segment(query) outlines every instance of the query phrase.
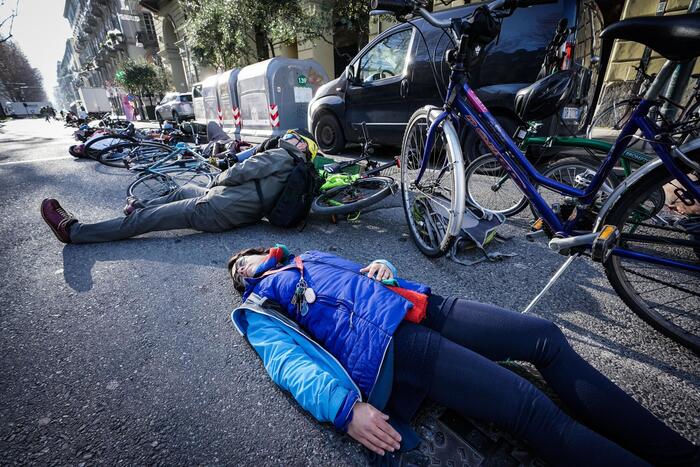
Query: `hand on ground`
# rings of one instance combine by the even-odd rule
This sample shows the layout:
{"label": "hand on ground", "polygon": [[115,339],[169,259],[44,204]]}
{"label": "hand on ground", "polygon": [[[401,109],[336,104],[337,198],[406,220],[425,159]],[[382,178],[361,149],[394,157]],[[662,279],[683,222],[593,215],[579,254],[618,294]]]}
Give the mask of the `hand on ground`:
{"label": "hand on ground", "polygon": [[392,452],[400,448],[401,435],[388,423],[389,416],[381,412],[371,405],[367,403],[357,402],[353,408],[353,417],[348,428],[348,434],[353,438],[372,451],[380,455],[384,455],[386,450]]}

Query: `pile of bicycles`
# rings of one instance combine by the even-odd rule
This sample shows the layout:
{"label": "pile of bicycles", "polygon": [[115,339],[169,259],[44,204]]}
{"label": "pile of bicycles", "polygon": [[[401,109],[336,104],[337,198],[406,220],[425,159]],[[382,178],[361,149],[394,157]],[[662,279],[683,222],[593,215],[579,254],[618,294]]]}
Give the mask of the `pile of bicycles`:
{"label": "pile of bicycles", "polygon": [[[124,161],[128,159],[137,159],[141,162],[153,161],[168,154],[177,143],[193,141],[193,139],[184,132],[171,126],[165,126],[160,129],[136,129],[131,122],[125,128],[90,127],[78,130],[74,136],[83,143],[69,147],[69,153],[78,158],[90,158],[108,166],[119,167],[124,167]],[[198,144],[197,135],[194,135],[194,144]]]}
{"label": "pile of bicycles", "polygon": [[[654,328],[693,351],[700,354],[700,139],[693,139],[693,109],[685,108],[686,121],[665,122],[654,109],[665,104],[661,92],[678,64],[700,55],[700,15],[637,18],[613,24],[604,31],[602,40],[625,39],[641,42],[668,60],[641,96],[633,100],[626,119],[618,123],[621,132],[613,144],[574,137],[537,138],[535,121],[558,113],[567,101],[572,71],[560,71],[543,78],[521,92],[516,107],[526,124],[513,138],[505,132],[468,84],[469,67],[475,57],[498,36],[501,19],[511,15],[515,8],[550,2],[552,0],[498,0],[477,8],[471,17],[440,21],[427,11],[423,2],[412,0],[373,0],[372,9],[392,12],[400,18],[414,14],[450,35],[456,46],[447,54],[450,76],[443,108],[428,107],[417,110],[409,121],[403,139],[400,162],[401,197],[410,233],[418,248],[429,257],[445,254],[458,234],[467,202],[512,215],[529,206],[535,216],[532,237],[548,237],[550,248],[568,258],[527,310],[531,309],[577,256],[585,255],[602,264],[613,288],[631,309]],[[585,152],[583,156],[559,158],[543,166],[527,158],[527,149],[534,145],[576,148]],[[464,160],[459,136],[463,127],[472,128],[490,152],[470,162]],[[627,148],[632,142],[640,138],[649,143],[657,158]]]}

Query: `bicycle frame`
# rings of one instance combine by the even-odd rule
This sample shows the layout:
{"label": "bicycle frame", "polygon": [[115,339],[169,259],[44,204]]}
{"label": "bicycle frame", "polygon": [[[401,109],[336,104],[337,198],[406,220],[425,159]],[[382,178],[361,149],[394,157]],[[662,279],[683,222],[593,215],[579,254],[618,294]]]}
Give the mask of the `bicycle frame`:
{"label": "bicycle frame", "polygon": [[[550,137],[544,136],[532,136],[527,134],[519,146],[524,151],[530,146],[553,147],[566,147],[584,149],[589,149],[600,152],[608,153],[614,145],[602,140],[577,137],[555,136]],[[632,174],[632,164],[639,166],[651,161],[652,157],[644,153],[630,149],[626,149],[621,156],[620,163],[626,177]]]}
{"label": "bicycle frame", "polygon": [[[177,161],[173,162],[172,159],[176,158],[185,152],[187,149],[173,148],[172,152],[165,157],[145,167],[135,167],[131,170],[139,171],[143,174],[164,174],[159,169],[164,166],[171,167],[178,162]],[[195,158],[190,161],[184,161],[181,167],[184,168],[194,168],[206,163],[206,160],[194,152]]]}
{"label": "bicycle frame", "polygon": [[[420,170],[413,184],[418,185],[427,168],[429,157],[435,142],[436,130],[447,117],[455,123],[465,120],[472,128],[497,159],[555,235],[563,237],[576,236],[575,228],[579,218],[562,222],[553,210],[536,189],[531,180],[556,192],[577,198],[580,204],[586,206],[592,203],[605,180],[628,147],[630,140],[639,129],[673,176],[700,202],[700,191],[673,161],[673,157],[664,144],[659,143],[657,137],[660,133],[659,127],[646,116],[654,102],[645,98],[655,91],[650,91],[634,111],[588,186],[584,189],[578,189],[558,182],[540,174],[519,149],[517,145],[498,123],[467,83],[451,79],[443,112],[429,126]],[[617,247],[611,252],[616,255],[643,261],[700,272],[700,266],[657,257]],[[670,65],[665,75],[663,69],[656,78],[660,81],[664,81],[664,77],[670,74]]]}

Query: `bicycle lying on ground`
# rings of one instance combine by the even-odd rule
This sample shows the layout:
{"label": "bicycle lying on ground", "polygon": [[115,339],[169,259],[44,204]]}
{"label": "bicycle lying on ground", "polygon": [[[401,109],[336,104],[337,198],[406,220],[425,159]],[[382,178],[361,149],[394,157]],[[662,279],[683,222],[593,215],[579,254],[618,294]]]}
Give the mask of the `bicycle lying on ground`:
{"label": "bicycle lying on ground", "polygon": [[[527,309],[531,309],[577,256],[589,251],[593,260],[603,263],[609,281],[626,304],[650,325],[695,352],[700,354],[700,223],[692,211],[700,202],[700,140],[694,140],[681,147],[648,116],[677,63],[700,55],[700,15],[634,18],[609,26],[603,33],[604,40],[623,39],[642,43],[668,59],[621,131],[615,144],[585,187],[575,188],[544,176],[533,166],[468,85],[468,70],[473,58],[499,35],[500,20],[510,15],[516,8],[552,2],[548,0],[498,0],[477,8],[468,20],[457,18],[441,21],[432,16],[421,2],[414,0],[372,0],[372,8],[391,12],[400,17],[416,13],[433,26],[450,32],[458,45],[446,55],[451,70],[444,108],[420,108],[410,119],[404,135],[400,165],[402,198],[411,236],[424,254],[436,257],[446,252],[461,228],[466,198],[465,170],[456,124],[468,124],[495,156],[541,218],[542,234],[550,237],[550,248],[569,257]],[[606,179],[639,129],[660,158],[645,164],[611,193],[599,211],[593,209]],[[554,211],[536,187],[543,186],[575,200],[571,212]]]}
{"label": "bicycle lying on ground", "polygon": [[[363,137],[361,155],[355,159],[325,165],[319,172],[321,177],[324,182],[319,189],[320,193],[313,201],[312,209],[315,213],[334,216],[357,213],[366,208],[379,202],[394,192],[397,186],[395,180],[390,176],[394,174],[393,168],[398,166],[398,158],[383,164],[370,159],[373,153],[373,145],[367,134],[366,122],[361,122]],[[363,170],[359,164],[366,161],[366,169]]]}
{"label": "bicycle lying on ground", "polygon": [[[138,164],[143,164],[154,161],[169,154],[172,149],[177,143],[190,141],[189,137],[182,131],[173,127],[156,130],[136,130],[132,124],[124,130],[101,130],[93,135],[82,147],[78,156],[92,158],[105,165],[116,167],[125,167],[125,161],[132,161]],[[198,140],[196,136],[193,143],[198,144]]]}
{"label": "bicycle lying on ground", "polygon": [[157,197],[164,196],[188,184],[206,188],[208,187],[220,171],[217,167],[211,165],[209,159],[202,156],[198,148],[190,146],[184,143],[179,143],[169,154],[150,164],[130,166],[130,170],[140,173],[138,178],[127,187],[127,197],[134,197],[142,201],[147,201]]}

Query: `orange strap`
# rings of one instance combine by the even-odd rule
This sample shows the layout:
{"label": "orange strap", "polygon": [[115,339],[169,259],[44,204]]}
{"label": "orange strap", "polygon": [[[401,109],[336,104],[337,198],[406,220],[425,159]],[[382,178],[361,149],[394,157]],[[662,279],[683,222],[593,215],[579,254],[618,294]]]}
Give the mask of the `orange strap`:
{"label": "orange strap", "polygon": [[396,286],[386,286],[391,290],[409,301],[413,304],[413,307],[409,310],[404,319],[414,323],[420,323],[425,317],[427,312],[428,296],[424,294],[414,291]]}

